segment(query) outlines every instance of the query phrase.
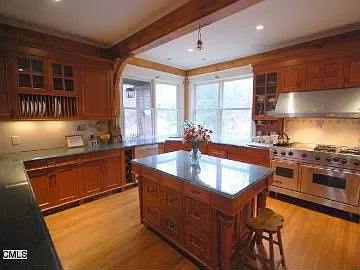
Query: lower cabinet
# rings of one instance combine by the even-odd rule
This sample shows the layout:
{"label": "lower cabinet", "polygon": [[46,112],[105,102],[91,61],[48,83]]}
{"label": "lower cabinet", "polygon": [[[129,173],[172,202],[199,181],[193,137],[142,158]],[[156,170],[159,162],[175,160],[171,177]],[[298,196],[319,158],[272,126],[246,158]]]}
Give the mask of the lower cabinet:
{"label": "lower cabinet", "polygon": [[80,179],[80,168],[78,163],[75,164],[60,166],[50,173],[49,178],[53,184],[54,190],[54,204],[62,204],[76,200],[80,197],[79,187]]}
{"label": "lower cabinet", "polygon": [[97,194],[120,187],[126,182],[125,178],[124,161],[124,155],[123,151],[113,151],[109,152],[104,152],[93,154],[87,154],[73,159],[68,157],[44,161],[40,164],[36,164],[36,162],[30,162],[25,164],[33,191],[41,209],[44,210],[76,201],[89,196]]}
{"label": "lower cabinet", "polygon": [[83,162],[82,167],[82,180],[84,195],[86,196],[98,193],[102,191],[102,187],[103,165],[103,160],[90,160],[92,161],[87,161]]}

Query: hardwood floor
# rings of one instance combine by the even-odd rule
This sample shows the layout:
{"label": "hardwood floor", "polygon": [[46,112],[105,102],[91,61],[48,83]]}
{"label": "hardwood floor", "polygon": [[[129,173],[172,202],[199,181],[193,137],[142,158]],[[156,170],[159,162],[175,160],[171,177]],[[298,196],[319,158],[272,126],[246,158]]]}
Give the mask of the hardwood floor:
{"label": "hardwood floor", "polygon": [[[139,221],[139,212],[137,188],[129,190],[45,217],[46,222],[63,265],[64,269],[197,269],[196,265],[182,255],[156,235],[142,226]],[[360,225],[277,200],[269,198],[268,206],[285,217],[285,222],[282,231],[287,269],[325,269],[329,270],[348,269],[360,269]],[[263,265],[250,261],[250,265],[262,269]],[[240,268],[238,256],[234,261],[234,268]],[[275,248],[276,260],[280,260],[278,250]],[[264,250],[267,251],[267,242],[264,241]],[[261,244],[257,249],[262,250]]]}

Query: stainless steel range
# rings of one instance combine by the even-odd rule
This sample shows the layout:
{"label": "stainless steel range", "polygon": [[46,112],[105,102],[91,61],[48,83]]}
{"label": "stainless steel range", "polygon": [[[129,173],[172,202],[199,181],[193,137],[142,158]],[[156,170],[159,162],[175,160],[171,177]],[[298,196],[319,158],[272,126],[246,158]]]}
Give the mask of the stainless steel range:
{"label": "stainless steel range", "polygon": [[296,143],[286,146],[275,146],[271,147],[271,165],[274,170],[274,178],[271,190],[277,192],[343,210],[352,213],[360,214],[359,196],[360,192],[360,147],[342,147],[330,145],[316,145]]}

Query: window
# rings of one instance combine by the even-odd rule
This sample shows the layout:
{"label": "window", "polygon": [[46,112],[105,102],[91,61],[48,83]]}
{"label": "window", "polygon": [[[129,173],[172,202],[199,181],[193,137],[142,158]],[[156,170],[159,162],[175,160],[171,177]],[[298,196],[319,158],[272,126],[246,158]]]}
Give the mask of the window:
{"label": "window", "polygon": [[251,139],[252,122],[251,118],[252,106],[253,82],[252,77],[245,77],[245,78],[230,80],[225,80],[209,83],[194,85],[193,104],[193,118],[196,123],[200,123],[213,130],[215,136],[242,139]]}
{"label": "window", "polygon": [[124,137],[142,137],[165,136],[174,136],[179,134],[179,111],[178,86],[170,84],[151,81],[144,81],[125,78],[123,80],[123,123]]}

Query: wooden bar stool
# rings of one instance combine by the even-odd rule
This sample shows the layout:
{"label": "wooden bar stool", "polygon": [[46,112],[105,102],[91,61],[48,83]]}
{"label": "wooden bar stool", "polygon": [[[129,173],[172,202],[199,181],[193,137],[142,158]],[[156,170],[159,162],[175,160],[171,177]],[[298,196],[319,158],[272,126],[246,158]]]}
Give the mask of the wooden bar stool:
{"label": "wooden bar stool", "polygon": [[[255,256],[263,262],[269,263],[270,269],[273,270],[274,268],[274,244],[278,245],[280,250],[281,260],[282,265],[285,266],[285,262],[284,253],[281,235],[280,229],[282,228],[284,220],[282,216],[276,213],[272,210],[267,208],[262,208],[258,210],[258,215],[252,218],[247,221],[247,226],[250,231],[252,235],[249,240],[249,242],[242,256],[242,261],[244,262],[247,255],[254,247],[256,242],[259,240],[265,239],[269,241],[269,247],[270,259],[264,258],[256,254]],[[273,234],[277,233],[277,242],[273,238]],[[264,232],[268,233],[268,237],[263,235]]]}

